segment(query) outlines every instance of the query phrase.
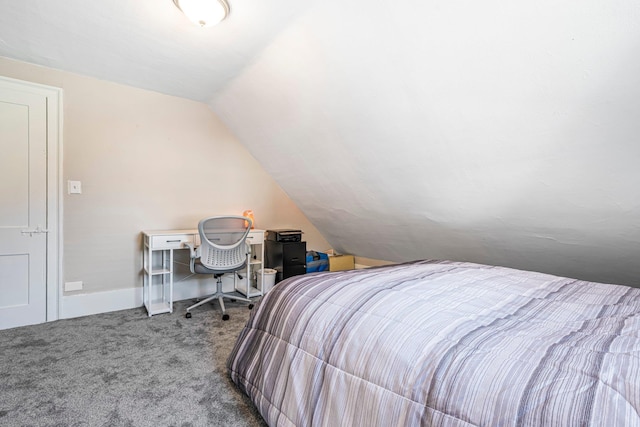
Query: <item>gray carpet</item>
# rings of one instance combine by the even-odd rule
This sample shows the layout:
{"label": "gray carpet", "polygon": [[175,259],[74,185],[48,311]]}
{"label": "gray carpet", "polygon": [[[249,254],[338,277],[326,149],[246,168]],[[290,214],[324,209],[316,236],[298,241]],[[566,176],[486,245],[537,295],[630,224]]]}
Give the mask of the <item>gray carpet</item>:
{"label": "gray carpet", "polygon": [[144,308],[139,308],[0,331],[0,426],[262,426],[266,425],[248,398],[236,389],[227,374],[225,363],[239,333],[250,315],[247,306],[239,303],[228,303],[229,321],[222,322],[218,306],[206,305],[194,310],[192,319],[185,319],[184,315],[188,300],[174,304],[174,313],[148,317]]}

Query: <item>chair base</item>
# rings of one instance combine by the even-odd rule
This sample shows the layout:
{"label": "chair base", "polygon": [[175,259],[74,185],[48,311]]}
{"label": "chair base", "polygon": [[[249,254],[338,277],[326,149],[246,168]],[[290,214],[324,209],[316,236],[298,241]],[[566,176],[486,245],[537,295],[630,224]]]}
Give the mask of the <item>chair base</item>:
{"label": "chair base", "polygon": [[[218,277],[217,284],[217,292],[214,294],[200,301],[195,304],[190,306],[186,309],[186,313],[185,318],[192,318],[190,311],[204,304],[217,299],[220,305],[222,312],[222,320],[228,320],[229,316],[226,312],[226,310],[223,299],[226,298],[232,300],[238,300],[251,303],[252,302],[250,299],[238,296],[234,294],[224,293],[222,290],[222,281],[221,277]],[[253,308],[253,304],[249,304],[249,309]]]}

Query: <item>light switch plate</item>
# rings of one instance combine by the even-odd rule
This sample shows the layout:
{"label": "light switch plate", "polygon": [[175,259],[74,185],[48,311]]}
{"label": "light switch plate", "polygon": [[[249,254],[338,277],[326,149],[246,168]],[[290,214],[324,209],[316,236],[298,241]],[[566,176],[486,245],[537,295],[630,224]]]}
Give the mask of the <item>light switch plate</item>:
{"label": "light switch plate", "polygon": [[69,180],[68,183],[68,194],[82,194],[81,183],[80,181],[73,181]]}

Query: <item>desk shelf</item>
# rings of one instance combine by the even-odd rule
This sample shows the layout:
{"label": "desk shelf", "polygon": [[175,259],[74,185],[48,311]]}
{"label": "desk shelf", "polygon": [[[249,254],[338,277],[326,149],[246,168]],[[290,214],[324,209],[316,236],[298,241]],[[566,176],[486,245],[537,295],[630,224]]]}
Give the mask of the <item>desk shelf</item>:
{"label": "desk shelf", "polygon": [[157,275],[167,274],[172,273],[172,270],[167,268],[164,268],[154,269],[151,271],[150,272],[148,268],[144,268],[144,270],[145,274],[152,275],[152,276]]}
{"label": "desk shelf", "polygon": [[[246,273],[248,280],[243,282],[235,286],[236,291],[249,298],[263,296],[262,290],[258,289],[258,274],[264,275],[260,270],[263,270],[264,264],[264,230],[260,230],[252,229],[247,238],[247,243],[249,243],[251,250],[248,260]],[[260,279],[261,284],[263,281],[263,275]]]}
{"label": "desk shelf", "polygon": [[238,292],[247,297],[252,297],[261,296],[262,292],[257,288],[251,285],[247,291],[246,287],[245,289],[237,289]]}
{"label": "desk shelf", "polygon": [[167,313],[171,313],[172,311],[172,304],[162,301],[160,302],[153,302],[151,303],[149,308],[148,309],[151,314],[150,315],[154,314]]}

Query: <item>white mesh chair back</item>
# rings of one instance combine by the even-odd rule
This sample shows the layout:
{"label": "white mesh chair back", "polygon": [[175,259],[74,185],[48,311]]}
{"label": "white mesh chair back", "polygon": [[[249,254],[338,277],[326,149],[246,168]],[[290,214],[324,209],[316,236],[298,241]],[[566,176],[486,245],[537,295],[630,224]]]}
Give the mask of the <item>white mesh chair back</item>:
{"label": "white mesh chair back", "polygon": [[206,267],[213,270],[219,270],[223,271],[237,269],[241,268],[247,262],[247,249],[246,238],[251,229],[252,224],[250,219],[240,216],[219,216],[204,219],[199,222],[198,228],[201,240],[200,253],[200,262]]}

